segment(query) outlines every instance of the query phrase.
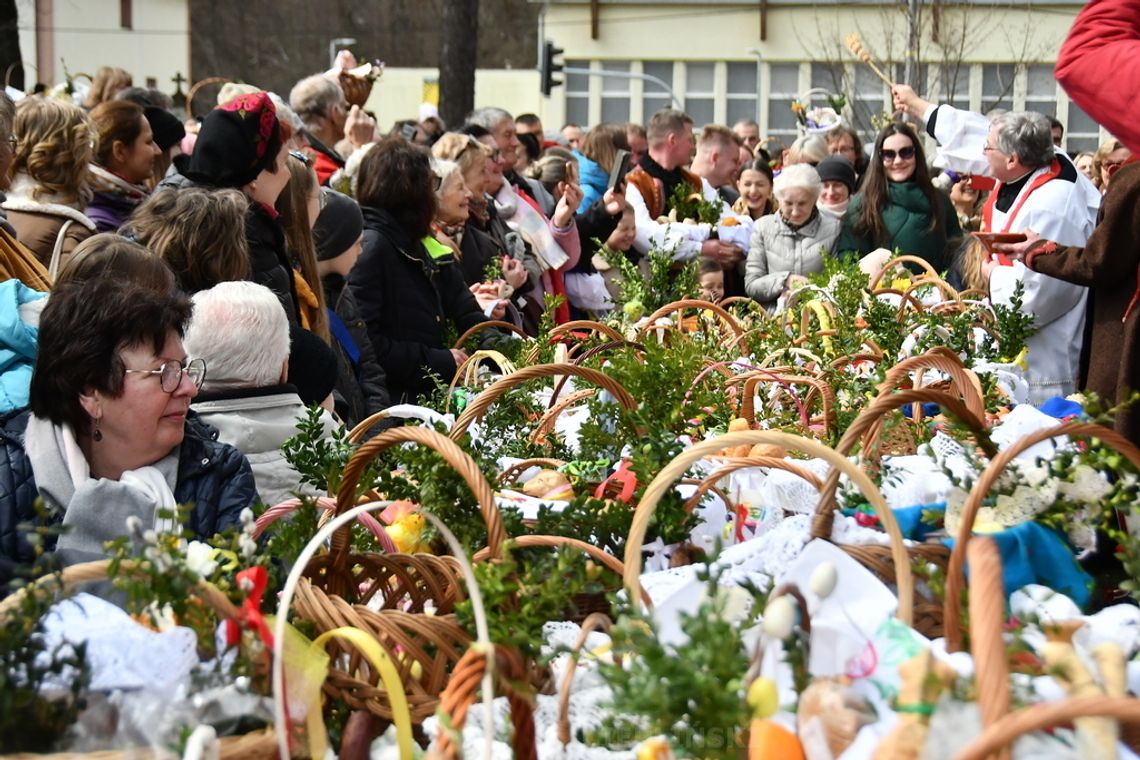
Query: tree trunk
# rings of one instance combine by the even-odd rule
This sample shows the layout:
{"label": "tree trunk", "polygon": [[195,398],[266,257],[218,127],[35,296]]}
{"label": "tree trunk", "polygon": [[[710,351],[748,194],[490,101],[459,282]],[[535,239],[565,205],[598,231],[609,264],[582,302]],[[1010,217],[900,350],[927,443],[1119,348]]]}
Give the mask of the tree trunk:
{"label": "tree trunk", "polygon": [[441,0],[441,41],[439,71],[440,116],[449,129],[461,124],[465,116],[473,109],[478,35],[478,14],[479,0]]}
{"label": "tree trunk", "polygon": [[5,78],[2,83],[22,90],[25,89],[24,74],[18,34],[18,14],[15,0],[0,0],[0,72]]}

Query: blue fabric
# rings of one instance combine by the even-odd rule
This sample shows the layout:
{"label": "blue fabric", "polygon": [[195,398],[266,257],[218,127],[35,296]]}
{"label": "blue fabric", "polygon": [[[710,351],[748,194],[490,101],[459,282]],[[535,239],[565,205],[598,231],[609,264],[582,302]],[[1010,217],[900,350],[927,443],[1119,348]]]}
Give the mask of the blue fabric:
{"label": "blue fabric", "polygon": [[[928,418],[936,416],[941,413],[941,407],[938,403],[932,402],[922,403],[922,409],[924,417]],[[912,418],[912,405],[908,403],[901,406],[900,408],[904,416],[908,418]]]}
{"label": "blue fabric", "polygon": [[[1085,608],[1091,598],[1092,578],[1077,563],[1071,547],[1060,532],[1034,522],[1027,522],[996,533],[984,534],[994,539],[998,547],[1003,567],[1003,583],[1007,599],[1012,592],[1030,583],[1041,584],[1069,597],[1081,608]],[[947,538],[943,542],[952,548],[955,539]]]}
{"label": "blue fabric", "polygon": [[[919,541],[923,541],[931,533],[942,528],[942,522],[946,506],[944,501],[937,503],[892,509],[904,538]],[[842,509],[841,513],[848,516],[854,516],[858,510],[854,509]],[[923,521],[923,512],[936,521],[932,523]]]}
{"label": "blue fabric", "polygon": [[1040,411],[1045,414],[1058,419],[1064,419],[1070,417],[1083,415],[1084,411],[1082,407],[1079,403],[1073,401],[1069,401],[1060,396],[1054,396],[1038,407]]}
{"label": "blue fabric", "polygon": [[19,305],[44,298],[46,294],[29,288],[16,279],[10,279],[0,284],[0,414],[28,405],[29,388],[36,357],[38,344],[38,328],[27,325],[20,318]]}
{"label": "blue fabric", "polygon": [[609,174],[598,164],[577,151],[572,152],[578,161],[579,175],[579,183],[584,195],[576,213],[583,214],[595,201],[604,196],[609,184]]}
{"label": "blue fabric", "polygon": [[333,309],[327,309],[330,334],[335,338],[350,360],[354,367],[359,364],[361,352],[345,323]]}

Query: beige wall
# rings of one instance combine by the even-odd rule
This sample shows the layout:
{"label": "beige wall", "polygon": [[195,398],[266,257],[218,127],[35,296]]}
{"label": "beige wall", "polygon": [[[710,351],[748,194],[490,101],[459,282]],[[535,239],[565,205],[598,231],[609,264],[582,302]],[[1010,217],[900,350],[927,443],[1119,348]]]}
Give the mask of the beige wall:
{"label": "beige wall", "polygon": [[[155,77],[158,88],[169,93],[175,89],[171,78],[180,71],[186,77],[189,72],[189,20],[187,0],[134,0],[132,29],[121,29],[120,24],[120,2],[114,0],[17,0],[21,49],[29,81],[45,81],[51,84],[62,81],[64,75],[60,62],[61,57],[70,72],[92,74],[101,64],[122,67],[131,73],[137,86],[145,86],[147,77]],[[52,48],[50,56],[38,49],[35,18],[37,5],[43,14],[49,10],[53,24],[49,42]]]}

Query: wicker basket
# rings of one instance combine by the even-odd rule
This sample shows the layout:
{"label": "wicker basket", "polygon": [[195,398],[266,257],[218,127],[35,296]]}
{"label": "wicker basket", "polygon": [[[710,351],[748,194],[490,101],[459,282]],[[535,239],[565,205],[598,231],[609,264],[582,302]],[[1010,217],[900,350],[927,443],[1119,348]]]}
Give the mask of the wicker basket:
{"label": "wicker basket", "polygon": [[[691,329],[681,315],[687,310],[695,310],[713,313],[721,329],[720,343],[731,341],[743,351],[748,351],[742,343],[745,330],[734,316],[721,306],[708,301],[697,299],[683,299],[663,306],[650,314],[644,326],[638,331],[643,340],[655,334],[660,330],[669,329],[675,332],[694,332],[700,329],[699,321],[695,329]],[[668,317],[677,313],[676,324],[671,328],[656,324],[658,320]]]}
{"label": "wicker basket", "polygon": [[[996,451],[985,435],[982,421],[975,417],[960,399],[944,391],[929,389],[917,389],[883,394],[876,398],[850,426],[836,447],[836,454],[847,457],[858,443],[862,444],[863,468],[876,468],[883,449],[880,443],[883,417],[906,403],[936,402],[975,431],[992,457]],[[895,565],[898,559],[893,549],[875,545],[855,546],[843,545],[843,549],[885,583],[891,583],[897,572]],[[825,480],[812,525],[812,538],[831,539],[840,473],[833,469]],[[934,599],[920,596],[912,600],[915,610],[914,627],[928,637],[941,636],[943,616],[941,603]],[[949,551],[939,541],[911,544],[905,551],[908,561],[917,561],[945,568],[949,560]]]}
{"label": "wicker basket", "polygon": [[773,444],[781,446],[790,451],[798,451],[827,460],[836,469],[851,478],[876,510],[890,538],[895,583],[899,594],[898,618],[909,625],[913,622],[913,580],[906,550],[898,524],[881,494],[867,475],[837,452],[814,440],[776,431],[746,431],[731,433],[698,443],[682,453],[666,466],[648,486],[635,512],[626,548],[624,581],[631,599],[637,588],[641,569],[641,551],[652,515],[660,498],[683,476],[690,466],[703,457],[727,447],[760,444]]}
{"label": "wicker basket", "polygon": [[[581,350],[581,345],[587,340],[604,338],[603,342],[624,341],[625,337],[616,329],[603,323],[592,320],[575,320],[558,325],[551,330],[547,337],[547,345],[554,345],[559,343],[568,344],[568,356],[572,356]],[[536,341],[526,354],[526,363],[533,364],[538,361],[542,345]]]}
{"label": "wicker basket", "polygon": [[456,341],[452,348],[458,349],[462,349],[471,338],[483,331],[490,329],[494,329],[505,330],[512,333],[526,341],[533,340],[523,330],[511,323],[497,320],[488,320],[476,324],[463,333]]}
{"label": "wicker basket", "polygon": [[959,602],[964,584],[964,568],[966,553],[975,519],[984,498],[1008,465],[1015,457],[1038,443],[1060,436],[1095,437],[1123,454],[1135,467],[1140,468],[1140,450],[1120,433],[1098,424],[1071,420],[1051,428],[1040,430],[1023,437],[995,456],[979,477],[962,508],[960,522],[947,569],[944,608],[946,647],[948,652],[960,651],[964,645]]}
{"label": "wicker basket", "polygon": [[[111,560],[100,560],[70,566],[62,571],[61,576],[46,576],[16,592],[0,602],[0,620],[19,610],[23,598],[30,593],[60,594],[86,583],[106,580]],[[219,742],[219,756],[225,760],[270,760],[277,757],[277,746],[272,729],[240,736],[224,737]],[[89,753],[59,753],[49,754],[19,753],[5,757],[48,760],[123,760],[166,756],[148,748],[100,751]],[[194,593],[222,619],[238,620],[239,612],[224,593],[212,585],[203,581],[198,584]],[[134,566],[133,562],[123,561],[119,572],[130,572]]]}
{"label": "wicker basket", "polygon": [[[435,747],[441,757],[453,760],[461,757],[462,744],[461,735],[469,709],[474,704],[488,668],[495,677],[496,689],[507,695],[512,726],[512,745],[517,760],[537,760],[537,753],[532,699],[518,690],[517,685],[524,682],[528,676],[526,665],[516,652],[505,647],[494,646],[494,663],[489,667],[490,654],[470,649],[458,663],[440,703],[441,720]],[[484,731],[491,731],[491,726],[484,726]]]}

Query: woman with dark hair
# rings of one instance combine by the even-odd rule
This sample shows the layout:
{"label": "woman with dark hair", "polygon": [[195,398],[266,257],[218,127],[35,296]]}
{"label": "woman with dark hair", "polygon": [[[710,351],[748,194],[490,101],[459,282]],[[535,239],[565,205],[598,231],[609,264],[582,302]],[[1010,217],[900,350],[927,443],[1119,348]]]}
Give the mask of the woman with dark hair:
{"label": "woman with dark hair", "polygon": [[273,290],[281,300],[292,325],[300,322],[290,260],[286,248],[284,230],[273,207],[289,180],[287,144],[293,133],[289,122],[279,121],[273,101],[267,93],[260,91],[239,96],[209,112],[204,119],[193,151],[188,160],[174,162],[182,174],[193,183],[213,188],[231,188],[241,190],[248,198],[245,232],[250,263],[250,279]]}
{"label": "woman with dark hair", "polygon": [[[182,346],[183,330],[192,310],[188,298],[177,291],[163,292],[119,278],[105,277],[67,283],[54,291],[40,321],[40,353],[31,383],[29,408],[0,417],[0,481],[7,485],[0,494],[0,587],[12,578],[17,566],[30,564],[38,553],[28,526],[61,524],[69,529],[44,547],[66,564],[105,557],[104,542],[128,534],[128,523],[137,521],[142,529],[174,531],[179,527],[159,514],[180,504],[193,504],[185,528],[201,539],[238,523],[241,511],[259,500],[248,462],[237,450],[214,441],[189,414],[189,405],[204,379],[205,365],[188,357]],[[43,511],[35,508],[37,498],[43,498]]]}
{"label": "woman with dark hair", "polygon": [[99,233],[87,239],[77,247],[72,257],[53,283],[55,288],[108,276],[131,282],[162,293],[168,293],[180,290],[178,281],[170,267],[145,247],[134,241],[113,233]]}
{"label": "woman with dark hair", "polygon": [[387,376],[393,402],[410,401],[434,389],[429,372],[448,382],[466,357],[464,350],[448,348],[444,336],[452,327],[458,335],[485,319],[454,260],[452,250],[432,237],[432,222],[436,215],[435,179],[427,151],[398,137],[388,137],[371,149],[360,165],[356,194],[364,217],[363,251],[349,275],[349,286],[367,326],[378,359]]}
{"label": "woman with dark hair", "polygon": [[843,221],[843,228],[836,248],[840,253],[853,252],[864,255],[880,248],[921,257],[937,271],[946,270],[950,258],[948,253],[956,247],[962,235],[957,215],[948,197],[933,186],[922,147],[910,127],[894,122],[881,130],[875,142],[873,154],[859,193],[852,198]]}
{"label": "woman with dark hair", "polygon": [[98,232],[115,232],[127,218],[148,196],[150,192],[146,184],[152,177],[154,162],[161,152],[155,142],[153,131],[142,107],[126,100],[112,100],[101,103],[91,111],[90,116],[95,134],[94,160],[90,166],[90,179],[93,195],[84,213],[95,223]]}
{"label": "woman with dark hair", "polygon": [[743,164],[736,187],[741,197],[732,205],[732,211],[737,214],[747,214],[751,219],[755,220],[775,212],[778,206],[773,193],[774,173],[767,161],[760,157]]}

